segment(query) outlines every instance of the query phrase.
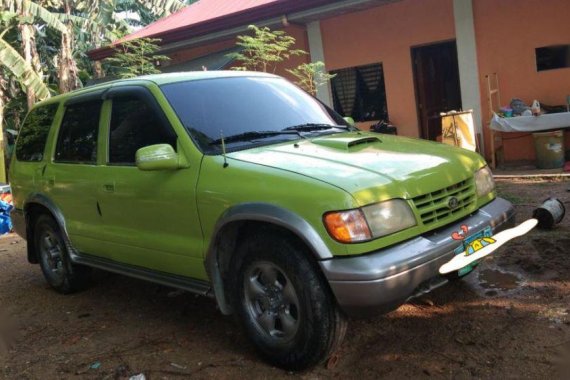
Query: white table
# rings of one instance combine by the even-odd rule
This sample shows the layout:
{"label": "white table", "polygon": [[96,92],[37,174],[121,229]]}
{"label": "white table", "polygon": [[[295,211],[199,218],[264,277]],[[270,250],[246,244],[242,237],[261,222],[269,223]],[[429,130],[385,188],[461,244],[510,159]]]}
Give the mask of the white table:
{"label": "white table", "polygon": [[496,161],[495,157],[496,153],[496,137],[501,135],[496,132],[513,132],[532,133],[550,130],[557,130],[570,128],[570,112],[564,112],[562,113],[557,113],[545,114],[538,116],[520,116],[508,118],[501,118],[495,112],[490,122],[491,134],[491,149],[492,153],[491,166],[494,170],[496,166]]}
{"label": "white table", "polygon": [[490,125],[493,130],[504,132],[525,132],[530,133],[548,130],[570,128],[570,112],[565,112],[561,113],[544,114],[539,116],[520,116],[508,118],[499,117],[495,112]]}

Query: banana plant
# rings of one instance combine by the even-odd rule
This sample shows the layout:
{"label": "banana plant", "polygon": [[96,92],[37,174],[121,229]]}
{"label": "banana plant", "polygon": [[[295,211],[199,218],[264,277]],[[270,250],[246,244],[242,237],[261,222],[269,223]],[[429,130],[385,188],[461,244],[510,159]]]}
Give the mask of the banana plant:
{"label": "banana plant", "polygon": [[[193,1],[188,0],[8,0],[0,0],[0,13],[1,31],[10,23],[13,30],[17,30],[18,37],[7,40],[3,38],[0,42],[0,66],[18,80],[27,93],[29,107],[36,101],[50,96],[49,84],[58,83],[59,92],[65,92],[80,86],[79,73],[84,71],[77,67],[89,67],[90,63],[85,55],[86,50],[108,44],[133,30],[128,21],[121,17],[121,12],[128,11],[146,16],[140,19],[143,24],[157,18],[177,11]],[[42,53],[46,51],[45,44],[52,46],[50,56],[39,56],[36,40],[43,46]]]}
{"label": "banana plant", "polygon": [[50,92],[47,86],[39,75],[32,67],[19,53],[19,52],[0,36],[0,64],[9,70],[21,83],[25,88],[30,89],[35,93],[36,97],[40,100],[46,99],[50,97]]}

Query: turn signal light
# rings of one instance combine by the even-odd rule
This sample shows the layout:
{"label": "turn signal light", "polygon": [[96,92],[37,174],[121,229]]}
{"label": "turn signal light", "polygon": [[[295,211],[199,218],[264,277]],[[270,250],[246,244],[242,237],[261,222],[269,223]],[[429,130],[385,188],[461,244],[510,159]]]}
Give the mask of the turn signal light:
{"label": "turn signal light", "polygon": [[363,213],[360,209],[355,210],[327,213],[324,217],[324,223],[329,234],[336,240],[343,243],[347,243],[363,241],[371,239],[371,233]]}

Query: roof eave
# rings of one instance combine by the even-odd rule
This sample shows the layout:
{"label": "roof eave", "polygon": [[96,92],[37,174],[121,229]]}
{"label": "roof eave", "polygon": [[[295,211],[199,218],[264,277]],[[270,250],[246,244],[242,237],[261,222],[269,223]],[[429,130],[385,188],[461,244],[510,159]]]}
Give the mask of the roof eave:
{"label": "roof eave", "polygon": [[[277,15],[304,10],[324,4],[329,4],[332,0],[311,0],[299,1],[293,0],[273,3],[259,7],[208,20],[201,23],[175,29],[162,33],[150,36],[149,37],[162,39],[161,44],[165,44],[174,42],[238,26],[250,24],[263,19],[274,17]],[[99,60],[112,56],[114,49],[113,45],[103,47],[91,50],[87,54],[91,60]],[[338,2],[342,0],[333,0],[332,2]]]}
{"label": "roof eave", "polygon": [[[274,25],[278,18],[296,13],[302,14],[311,9],[321,7],[325,8],[329,7],[344,8],[348,9],[365,5],[369,7],[375,5],[379,5],[399,1],[401,0],[306,0],[302,1],[294,0],[289,0],[274,3],[225,16],[215,18],[196,24],[175,29],[149,36],[153,38],[160,38],[162,46],[185,40],[192,39],[222,31],[234,29],[246,26],[253,23],[257,23],[270,20],[271,22],[264,22],[264,25]],[[112,55],[115,47],[111,45],[89,51],[87,54],[91,60],[100,60],[108,57]],[[341,5],[336,3],[345,3]]]}

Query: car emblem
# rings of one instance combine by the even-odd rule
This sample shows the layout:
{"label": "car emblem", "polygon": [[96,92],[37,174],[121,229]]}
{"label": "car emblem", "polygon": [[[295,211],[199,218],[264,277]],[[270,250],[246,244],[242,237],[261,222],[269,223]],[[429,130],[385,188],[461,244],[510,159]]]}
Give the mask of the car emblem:
{"label": "car emblem", "polygon": [[459,200],[455,197],[449,197],[447,201],[448,208],[452,210],[456,209],[459,205]]}

